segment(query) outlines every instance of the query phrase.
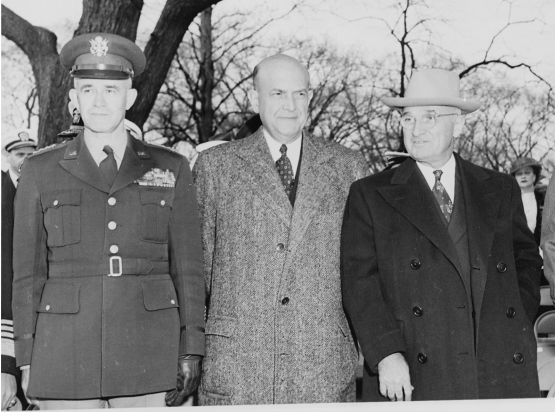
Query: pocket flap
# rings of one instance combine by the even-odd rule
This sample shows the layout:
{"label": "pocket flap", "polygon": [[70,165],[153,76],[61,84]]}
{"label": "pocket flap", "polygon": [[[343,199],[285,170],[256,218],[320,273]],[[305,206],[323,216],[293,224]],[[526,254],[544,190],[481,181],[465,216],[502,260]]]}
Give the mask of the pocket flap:
{"label": "pocket flap", "polygon": [[217,335],[227,337],[232,337],[236,324],[236,319],[229,317],[216,317],[214,318],[209,318],[206,324],[205,335]]}
{"label": "pocket flap", "polygon": [[68,189],[58,189],[46,191],[41,193],[41,201],[43,212],[50,208],[57,208],[66,205],[79,205],[81,198],[81,188],[70,188]]}
{"label": "pocket flap", "polygon": [[339,327],[344,337],[348,337],[351,335],[350,328],[346,319],[347,318],[342,317],[338,323]]}
{"label": "pocket flap", "polygon": [[173,203],[174,195],[174,191],[172,188],[158,187],[139,187],[139,192],[141,204],[155,204],[161,207],[172,207]]}
{"label": "pocket flap", "polygon": [[79,310],[79,296],[80,284],[72,282],[47,282],[44,287],[39,307],[36,312],[46,313],[67,314],[76,314]]}
{"label": "pocket flap", "polygon": [[146,310],[153,311],[175,307],[179,307],[179,304],[173,283],[171,279],[162,279],[160,280],[154,280],[142,282],[143,297]]}

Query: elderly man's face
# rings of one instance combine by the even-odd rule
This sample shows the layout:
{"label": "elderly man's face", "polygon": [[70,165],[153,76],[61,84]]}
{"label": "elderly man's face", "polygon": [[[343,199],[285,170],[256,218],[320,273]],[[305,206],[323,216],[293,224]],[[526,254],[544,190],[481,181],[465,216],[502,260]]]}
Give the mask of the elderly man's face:
{"label": "elderly man's face", "polygon": [[435,168],[441,168],[449,159],[453,151],[454,145],[454,139],[459,135],[462,130],[463,121],[462,116],[451,116],[437,117],[435,123],[432,127],[426,127],[423,123],[423,117],[437,114],[440,115],[454,113],[458,113],[457,109],[449,107],[439,106],[422,106],[418,107],[408,107],[403,109],[403,115],[407,114],[417,119],[412,127],[403,129],[404,140],[405,146],[409,154],[416,160],[420,162],[425,163]]}
{"label": "elderly man's face", "polygon": [[86,79],[75,78],[75,88],[70,91],[70,97],[72,101],[81,114],[86,128],[95,133],[110,133],[116,130],[124,121],[126,110],[130,108],[134,102],[136,97],[136,90],[130,88],[130,80]]}
{"label": "elderly man's face", "polygon": [[290,143],[300,136],[308,116],[308,105],[313,93],[309,89],[309,80],[305,69],[298,63],[285,60],[276,60],[261,67],[259,74],[258,89],[249,93],[249,99],[255,111],[259,113],[263,124],[273,138],[283,144]]}

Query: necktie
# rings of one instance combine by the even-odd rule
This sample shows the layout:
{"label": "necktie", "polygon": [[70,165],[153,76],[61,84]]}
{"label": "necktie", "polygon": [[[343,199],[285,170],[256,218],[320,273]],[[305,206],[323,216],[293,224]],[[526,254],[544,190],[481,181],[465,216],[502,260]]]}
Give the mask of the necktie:
{"label": "necktie", "polygon": [[282,155],[276,162],[276,166],[278,171],[284,188],[288,197],[290,196],[294,183],[294,179],[292,167],[291,163],[289,159],[286,154],[287,150],[287,145],[283,145],[279,148]]}
{"label": "necktie", "polygon": [[453,209],[453,205],[451,200],[448,194],[440,181],[441,177],[443,173],[440,169],[433,172],[435,177],[435,183],[432,191],[438,203],[443,214],[449,223]]}
{"label": "necktie", "polygon": [[117,164],[114,155],[113,149],[109,145],[105,145],[103,149],[104,153],[108,156],[100,162],[99,167],[105,176],[108,183],[111,187],[117,173]]}

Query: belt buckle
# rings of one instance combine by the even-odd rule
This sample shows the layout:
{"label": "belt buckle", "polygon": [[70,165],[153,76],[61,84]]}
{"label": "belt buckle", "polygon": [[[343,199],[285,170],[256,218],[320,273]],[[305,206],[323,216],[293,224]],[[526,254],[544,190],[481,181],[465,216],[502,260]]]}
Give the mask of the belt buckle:
{"label": "belt buckle", "polygon": [[[122,275],[122,258],[119,256],[111,256],[109,260],[109,264],[110,274],[109,272],[107,276],[118,277]],[[114,260],[117,260],[119,263],[119,271],[116,273],[114,273]]]}

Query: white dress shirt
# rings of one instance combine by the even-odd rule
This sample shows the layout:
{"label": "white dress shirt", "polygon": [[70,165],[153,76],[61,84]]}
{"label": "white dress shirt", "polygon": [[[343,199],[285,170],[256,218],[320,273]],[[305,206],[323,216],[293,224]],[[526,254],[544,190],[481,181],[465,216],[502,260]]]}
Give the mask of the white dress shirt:
{"label": "white dress shirt", "polygon": [[124,156],[128,138],[127,133],[125,133],[120,136],[114,137],[108,140],[103,140],[93,137],[85,135],[84,140],[87,147],[96,164],[100,165],[101,161],[105,159],[108,155],[103,151],[104,145],[109,145],[113,150],[118,169],[119,169]]}
{"label": "white dress shirt", "polygon": [[456,161],[452,153],[451,156],[447,162],[443,167],[439,169],[435,169],[428,165],[417,161],[416,163],[423,175],[430,188],[433,189],[435,182],[435,175],[432,173],[436,170],[441,170],[443,173],[441,177],[440,181],[445,189],[451,200],[454,205],[455,199],[455,181],[456,165]]}
{"label": "white dress shirt", "polygon": [[10,168],[9,167],[8,172],[10,177],[16,189],[18,186],[18,184],[19,176],[16,176],[15,172]]}
{"label": "white dress shirt", "polygon": [[[302,133],[301,136],[291,143],[286,145],[287,149],[286,154],[290,161],[292,166],[294,178],[297,174],[297,170],[301,153],[302,139]],[[266,139],[274,164],[282,155],[280,151],[282,144],[276,140],[268,133],[266,129],[263,129],[265,139]]]}

